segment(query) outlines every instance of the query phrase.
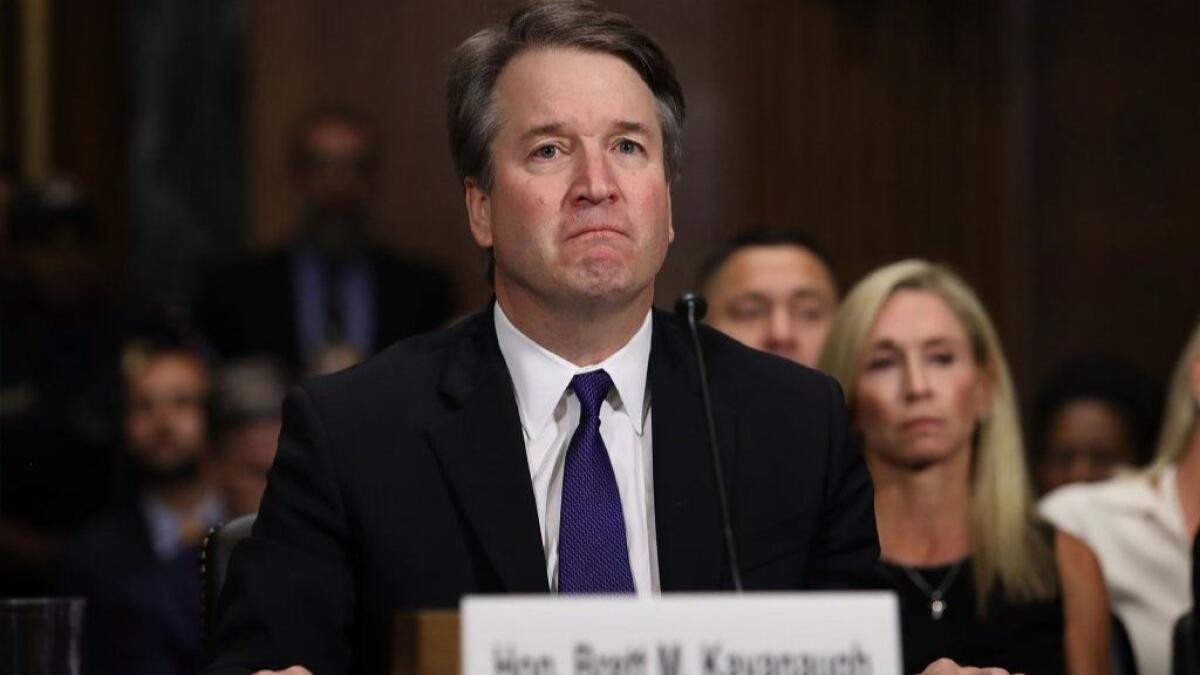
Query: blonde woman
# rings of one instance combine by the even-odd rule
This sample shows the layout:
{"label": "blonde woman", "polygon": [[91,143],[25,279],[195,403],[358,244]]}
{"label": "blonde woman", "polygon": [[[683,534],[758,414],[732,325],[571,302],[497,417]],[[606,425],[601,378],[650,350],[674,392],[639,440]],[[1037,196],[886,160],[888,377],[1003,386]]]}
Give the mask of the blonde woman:
{"label": "blonde woman", "polygon": [[[1200,328],[1198,324],[1175,370],[1167,399],[1165,417],[1154,461],[1148,470],[1122,475],[1103,483],[1067,486],[1048,495],[1039,506],[1044,516],[1058,529],[1056,548],[1060,568],[1072,570],[1072,582],[1064,585],[1064,599],[1088,614],[1107,614],[1109,609],[1121,619],[1128,631],[1140,675],[1157,675],[1170,673],[1172,625],[1191,605],[1192,543],[1200,520],[1200,429],[1197,425],[1197,409],[1200,404]],[[1105,650],[1106,640],[1103,634],[1093,632],[1092,651]],[[1094,573],[1075,575],[1075,569],[1095,569]]]}
{"label": "blonde woman", "polygon": [[1046,673],[1063,672],[1063,616],[1048,533],[1036,526],[1011,378],[997,336],[981,303],[965,283],[944,267],[915,259],[889,265],[869,275],[850,292],[834,320],[819,366],[841,381],[876,489],[875,504],[882,554],[881,569],[900,596],[906,669],[914,673],[936,656],[947,656],[964,665],[1003,667],[1013,672]]}

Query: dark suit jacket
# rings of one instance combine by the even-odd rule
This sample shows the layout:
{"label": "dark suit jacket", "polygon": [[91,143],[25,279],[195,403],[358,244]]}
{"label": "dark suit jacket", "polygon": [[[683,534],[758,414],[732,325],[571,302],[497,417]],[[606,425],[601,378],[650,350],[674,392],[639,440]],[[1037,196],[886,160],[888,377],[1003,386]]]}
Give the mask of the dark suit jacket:
{"label": "dark suit jacket", "polygon": [[[303,372],[299,345],[293,281],[294,256],[289,248],[251,259],[216,275],[208,284],[196,307],[197,325],[224,357],[270,355],[280,359],[296,373]],[[449,283],[442,273],[422,263],[373,251],[368,256],[375,288],[376,350],[381,349],[402,338],[438,328],[452,316],[454,305]]]}
{"label": "dark suit jacket", "polygon": [[[1193,632],[1193,647],[1200,652],[1200,534],[1199,532],[1194,542],[1192,561],[1193,567],[1193,606],[1192,610],[1193,616],[1192,624]],[[1200,653],[1196,656],[1200,660]]]}
{"label": "dark suit jacket", "polygon": [[[404,341],[365,364],[294,389],[286,403],[280,449],[252,536],[237,547],[221,599],[216,661],[208,673],[244,673],[253,668],[301,664],[322,675],[348,672],[386,673],[393,613],[402,608],[453,607],[467,593],[545,593],[548,589],[544,553],[513,386],[497,343],[491,311],[485,311],[450,329]],[[710,329],[701,328],[745,586],[750,589],[857,587],[871,583],[878,552],[871,485],[863,460],[849,440],[843,394],[830,377],[749,349]],[[695,360],[683,322],[655,311],[648,377],[653,419],[653,493],[660,579],[663,592],[726,589],[730,586]]]}
{"label": "dark suit jacket", "polygon": [[130,503],[86,527],[65,549],[58,570],[58,586],[61,593],[86,597],[83,670],[86,675],[191,675],[202,665],[204,652],[199,616],[199,546],[186,549],[170,561],[160,561],[152,550],[147,522],[137,503]]}

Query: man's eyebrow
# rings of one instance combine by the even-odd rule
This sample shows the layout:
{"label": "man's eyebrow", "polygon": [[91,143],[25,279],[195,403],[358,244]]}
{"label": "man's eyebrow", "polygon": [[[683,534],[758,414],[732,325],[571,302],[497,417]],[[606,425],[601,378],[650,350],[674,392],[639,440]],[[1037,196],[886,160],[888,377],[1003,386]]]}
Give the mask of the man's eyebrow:
{"label": "man's eyebrow", "polygon": [[823,301],[827,299],[827,294],[823,292],[814,286],[810,287],[799,287],[792,291],[789,297],[792,300],[801,300],[814,299]]}
{"label": "man's eyebrow", "polygon": [[552,123],[541,124],[533,127],[527,130],[520,136],[520,140],[524,141],[541,136],[550,135],[559,135],[563,133],[564,125],[559,122],[550,122]]}
{"label": "man's eyebrow", "polygon": [[615,131],[622,133],[634,133],[646,135],[652,135],[649,127],[641,122],[622,120],[614,123],[613,127]]}

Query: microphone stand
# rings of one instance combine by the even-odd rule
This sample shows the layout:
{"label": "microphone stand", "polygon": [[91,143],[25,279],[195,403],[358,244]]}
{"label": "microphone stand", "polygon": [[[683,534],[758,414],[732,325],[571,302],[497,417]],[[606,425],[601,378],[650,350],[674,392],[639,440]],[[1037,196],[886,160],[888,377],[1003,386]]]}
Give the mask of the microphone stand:
{"label": "microphone stand", "polygon": [[697,359],[701,391],[707,426],[713,469],[720,506],[726,552],[729,561],[732,584],[736,593],[743,592],[740,570],[725,485],[708,382],[706,363],[698,333],[697,322],[705,315],[707,304],[704,298],[697,294],[689,292],[683,294],[677,301],[675,307],[676,314],[686,319]]}

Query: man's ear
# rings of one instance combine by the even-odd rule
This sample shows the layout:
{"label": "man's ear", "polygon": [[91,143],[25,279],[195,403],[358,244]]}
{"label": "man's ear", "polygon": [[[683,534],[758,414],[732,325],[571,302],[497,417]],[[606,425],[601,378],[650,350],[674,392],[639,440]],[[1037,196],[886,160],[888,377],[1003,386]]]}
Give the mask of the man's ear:
{"label": "man's ear", "polygon": [[670,186],[668,185],[667,194],[668,242],[673,243],[675,236],[675,232],[673,228],[673,212]]}
{"label": "man's ear", "polygon": [[493,246],[490,195],[482,189],[474,178],[469,177],[464,180],[464,192],[471,233],[478,245],[482,248],[489,248]]}

